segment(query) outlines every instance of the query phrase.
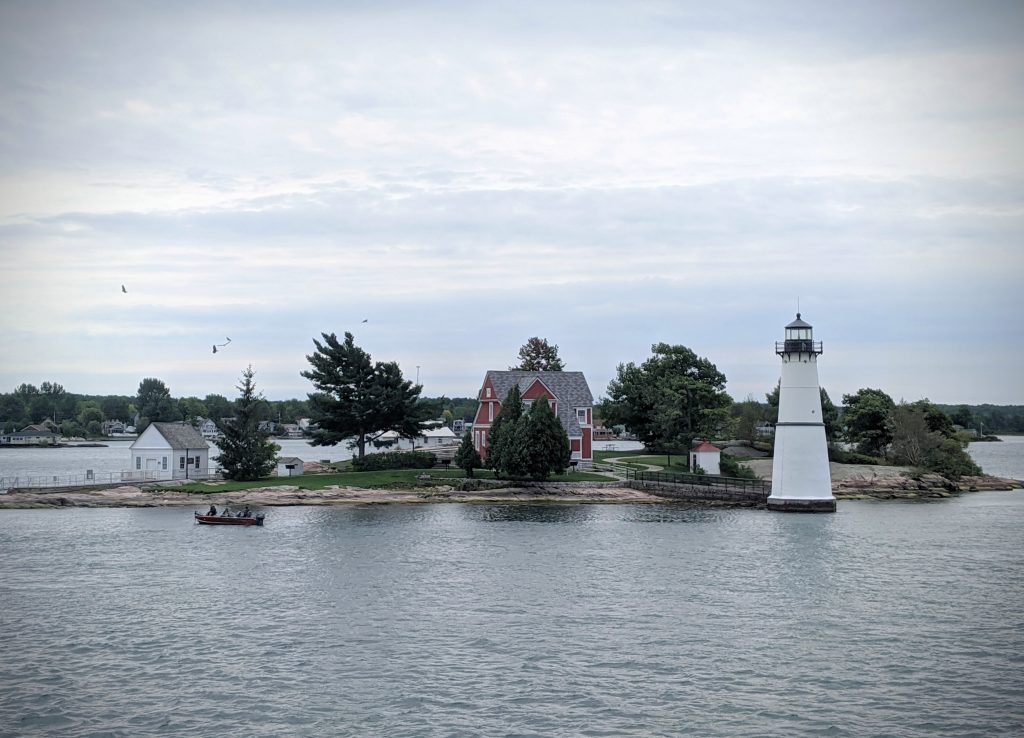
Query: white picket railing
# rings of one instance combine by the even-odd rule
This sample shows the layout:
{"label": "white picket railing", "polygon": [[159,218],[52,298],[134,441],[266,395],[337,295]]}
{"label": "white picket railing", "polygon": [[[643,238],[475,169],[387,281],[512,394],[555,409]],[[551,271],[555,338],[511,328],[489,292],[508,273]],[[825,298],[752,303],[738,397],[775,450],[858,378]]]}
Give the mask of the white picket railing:
{"label": "white picket railing", "polygon": [[[151,470],[136,470],[95,474],[90,471],[77,475],[46,475],[0,476],[0,490],[32,488],[61,488],[66,487],[148,483],[162,481],[172,481],[166,472]],[[218,473],[192,474],[187,481],[220,478]]]}

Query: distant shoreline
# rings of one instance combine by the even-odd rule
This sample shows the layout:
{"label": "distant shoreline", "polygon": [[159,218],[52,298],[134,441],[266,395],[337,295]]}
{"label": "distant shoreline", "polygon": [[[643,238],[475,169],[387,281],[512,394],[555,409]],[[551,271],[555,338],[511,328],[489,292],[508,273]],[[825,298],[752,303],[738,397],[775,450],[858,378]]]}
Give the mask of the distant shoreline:
{"label": "distant shoreline", "polygon": [[108,443],[92,442],[73,442],[69,443],[22,443],[0,444],[0,449],[12,449],[35,448],[51,449],[60,448],[70,448],[109,447]]}

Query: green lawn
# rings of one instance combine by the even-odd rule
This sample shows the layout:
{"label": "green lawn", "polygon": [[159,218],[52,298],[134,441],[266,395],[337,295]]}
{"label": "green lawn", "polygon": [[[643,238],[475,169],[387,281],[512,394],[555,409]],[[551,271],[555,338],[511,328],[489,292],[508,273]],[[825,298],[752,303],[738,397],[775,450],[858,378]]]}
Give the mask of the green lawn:
{"label": "green lawn", "polygon": [[[308,474],[292,477],[272,477],[251,482],[199,482],[173,487],[177,490],[195,493],[211,493],[242,490],[260,487],[290,485],[309,490],[319,490],[331,486],[342,486],[362,488],[392,488],[407,489],[445,484],[447,480],[456,481],[465,479],[466,475],[461,469],[409,469],[363,472],[348,472],[332,474]],[[552,476],[549,481],[565,482],[610,481],[607,476],[590,473],[578,472],[559,476]],[[476,478],[493,479],[493,474],[489,471],[477,470]],[[422,475],[430,475],[430,480],[417,479]]]}

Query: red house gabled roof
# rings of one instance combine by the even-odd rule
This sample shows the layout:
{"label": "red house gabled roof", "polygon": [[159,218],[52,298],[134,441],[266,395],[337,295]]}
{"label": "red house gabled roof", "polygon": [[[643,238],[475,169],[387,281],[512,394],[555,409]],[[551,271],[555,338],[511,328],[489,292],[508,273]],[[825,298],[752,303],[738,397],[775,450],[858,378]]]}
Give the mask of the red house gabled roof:
{"label": "red house gabled roof", "polygon": [[720,452],[722,450],[707,441],[702,441],[698,446],[692,449],[692,452],[699,453],[707,453]]}

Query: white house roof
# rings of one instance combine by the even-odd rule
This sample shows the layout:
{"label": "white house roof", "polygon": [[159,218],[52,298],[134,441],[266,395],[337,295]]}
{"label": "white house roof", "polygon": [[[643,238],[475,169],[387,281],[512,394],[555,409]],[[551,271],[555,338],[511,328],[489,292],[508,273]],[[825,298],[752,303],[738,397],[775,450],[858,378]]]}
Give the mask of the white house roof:
{"label": "white house roof", "polygon": [[441,426],[443,427],[429,429],[422,432],[422,436],[428,438],[452,438],[456,437],[454,432],[446,426]]}

